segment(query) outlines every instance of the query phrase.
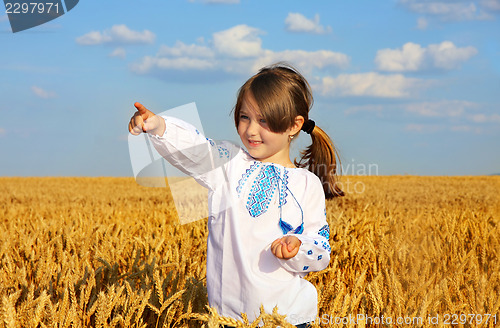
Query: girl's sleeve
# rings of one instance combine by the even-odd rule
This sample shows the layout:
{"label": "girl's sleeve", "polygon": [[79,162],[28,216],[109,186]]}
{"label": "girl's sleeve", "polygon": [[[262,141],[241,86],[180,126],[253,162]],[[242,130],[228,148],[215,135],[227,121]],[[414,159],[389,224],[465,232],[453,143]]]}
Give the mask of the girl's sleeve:
{"label": "girl's sleeve", "polygon": [[306,188],[307,192],[306,201],[302,206],[304,210],[304,228],[302,233],[289,234],[297,237],[301,242],[299,251],[293,258],[287,259],[278,259],[283,267],[288,271],[300,273],[303,276],[312,271],[319,271],[323,270],[329,265],[331,249],[329,242],[330,229],[326,219],[326,212],[324,192],[319,179],[308,179]]}
{"label": "girl's sleeve", "polygon": [[211,190],[215,189],[216,185],[222,183],[226,180],[225,175],[224,166],[237,152],[236,146],[228,142],[217,142],[202,135],[195,127],[188,123],[174,117],[162,116],[165,121],[166,128],[164,134],[160,136],[149,134],[150,139],[158,153],[168,161],[172,165],[186,174],[192,177],[203,186]]}

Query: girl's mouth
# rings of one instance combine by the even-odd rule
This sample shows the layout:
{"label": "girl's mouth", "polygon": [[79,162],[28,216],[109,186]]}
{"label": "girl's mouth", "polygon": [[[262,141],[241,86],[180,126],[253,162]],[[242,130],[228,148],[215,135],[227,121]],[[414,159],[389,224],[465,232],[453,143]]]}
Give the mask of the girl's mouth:
{"label": "girl's mouth", "polygon": [[255,147],[256,147],[262,144],[262,141],[248,140],[250,146]]}

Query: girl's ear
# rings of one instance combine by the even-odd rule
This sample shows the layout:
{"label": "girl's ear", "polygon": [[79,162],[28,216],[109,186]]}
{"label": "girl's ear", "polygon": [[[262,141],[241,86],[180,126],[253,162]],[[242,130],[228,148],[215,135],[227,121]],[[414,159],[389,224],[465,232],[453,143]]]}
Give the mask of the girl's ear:
{"label": "girl's ear", "polygon": [[303,116],[299,115],[295,118],[293,126],[291,127],[289,132],[291,136],[295,136],[301,129],[303,125],[305,120],[304,120]]}

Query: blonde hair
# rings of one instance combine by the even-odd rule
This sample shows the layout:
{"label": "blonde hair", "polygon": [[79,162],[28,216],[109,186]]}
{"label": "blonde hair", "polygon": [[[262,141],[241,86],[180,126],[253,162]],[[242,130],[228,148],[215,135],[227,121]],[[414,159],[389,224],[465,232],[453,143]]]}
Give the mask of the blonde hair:
{"label": "blonde hair", "polygon": [[[244,85],[239,89],[236,104],[234,110],[234,117],[236,128],[238,128],[241,108],[245,97],[249,92],[256,101],[260,113],[266,121],[270,131],[281,134],[294,125],[296,116],[302,116],[306,123],[309,119],[308,115],[313,103],[311,87],[304,77],[294,68],[289,64],[280,62],[263,68],[256,74],[246,81]],[[327,199],[338,196],[343,196],[344,194],[337,184],[338,177],[337,162],[340,164],[339,156],[329,136],[319,127],[315,126],[311,133],[312,144],[302,151],[299,161],[295,160],[294,164],[298,167],[306,168],[320,178]]]}

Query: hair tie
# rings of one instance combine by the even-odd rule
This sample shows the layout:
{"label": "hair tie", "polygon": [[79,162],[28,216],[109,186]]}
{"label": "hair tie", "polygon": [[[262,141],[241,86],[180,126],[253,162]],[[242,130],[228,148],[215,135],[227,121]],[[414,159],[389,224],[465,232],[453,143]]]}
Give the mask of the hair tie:
{"label": "hair tie", "polygon": [[303,131],[307,133],[307,134],[311,134],[315,126],[315,122],[312,120],[310,119],[304,123],[301,129]]}

